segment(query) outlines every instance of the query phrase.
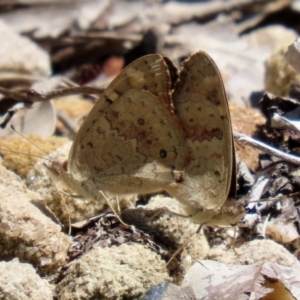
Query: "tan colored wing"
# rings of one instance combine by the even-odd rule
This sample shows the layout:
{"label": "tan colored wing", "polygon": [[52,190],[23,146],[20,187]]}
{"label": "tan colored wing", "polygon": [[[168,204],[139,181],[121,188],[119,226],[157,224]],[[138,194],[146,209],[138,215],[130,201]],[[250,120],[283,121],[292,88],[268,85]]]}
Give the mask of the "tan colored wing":
{"label": "tan colored wing", "polygon": [[69,170],[77,182],[93,182],[91,189],[103,190],[115,193],[141,193],[161,190],[166,185],[174,181],[175,171],[182,171],[186,166],[188,157],[183,130],[170,108],[170,100],[171,90],[169,73],[162,57],[158,55],[149,55],[134,62],[126,68],[109,86],[97,102],[78,132],[69,156]]}
{"label": "tan colored wing", "polygon": [[179,198],[189,198],[187,199],[178,199],[196,208],[205,209],[213,209],[222,206],[226,200],[231,186],[234,163],[233,155],[234,150],[231,123],[227,99],[224,88],[222,79],[218,69],[214,61],[204,52],[200,51],[190,56],[183,64],[180,74],[180,81],[176,89],[173,97],[175,112],[182,123],[187,139],[187,145],[191,160],[186,170],[186,179],[179,191],[183,195],[175,195]]}

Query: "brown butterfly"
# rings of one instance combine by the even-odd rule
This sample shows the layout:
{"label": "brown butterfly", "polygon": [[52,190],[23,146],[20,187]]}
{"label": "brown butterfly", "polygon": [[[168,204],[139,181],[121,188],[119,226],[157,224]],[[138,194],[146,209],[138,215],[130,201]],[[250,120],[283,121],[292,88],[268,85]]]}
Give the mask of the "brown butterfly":
{"label": "brown butterfly", "polygon": [[199,51],[190,56],[183,64],[179,74],[179,79],[172,94],[171,80],[176,74],[176,70],[170,61],[157,54],[149,55],[136,60],[122,71],[105,90],[95,105],[78,132],[69,155],[67,171],[60,174],[64,181],[72,188],[84,197],[97,197],[100,191],[116,194],[146,193],[164,190],[168,192],[183,204],[188,215],[198,223],[210,225],[232,225],[238,223],[244,212],[243,207],[236,205],[234,200],[236,184],[235,157],[231,123],[227,99],[221,76],[215,63],[205,52]]}

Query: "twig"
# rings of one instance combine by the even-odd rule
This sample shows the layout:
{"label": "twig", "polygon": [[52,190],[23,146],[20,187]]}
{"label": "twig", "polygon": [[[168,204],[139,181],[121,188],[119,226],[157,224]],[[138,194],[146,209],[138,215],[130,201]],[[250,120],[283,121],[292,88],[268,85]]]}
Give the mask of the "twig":
{"label": "twig", "polygon": [[26,102],[27,101],[26,96],[26,94],[19,92],[10,90],[0,86],[0,93],[1,93],[7,97],[13,100],[24,102]]}
{"label": "twig", "polygon": [[57,117],[71,133],[73,135],[75,135],[79,128],[68,115],[63,112],[59,110],[57,110]]}
{"label": "twig", "polygon": [[7,89],[3,87],[0,87],[0,93],[1,93],[7,97],[11,98],[12,100],[24,102],[29,102],[33,103],[36,102],[47,101],[56,98],[66,96],[77,94],[100,94],[102,93],[104,89],[85,86],[82,86],[78,87],[73,87],[65,88],[49,92],[41,93],[38,92],[33,90],[30,90],[25,93],[18,92]]}
{"label": "twig", "polygon": [[78,87],[73,87],[65,88],[49,92],[44,93],[40,93],[33,90],[29,90],[27,93],[27,101],[34,102],[49,100],[60,97],[72,95],[77,94],[100,94],[104,91],[102,90],[104,89],[85,86],[82,86]]}
{"label": "twig", "polygon": [[123,34],[116,32],[106,31],[102,31],[104,32],[86,32],[80,33],[82,32],[77,32],[72,34],[72,37],[86,39],[86,40],[90,39],[94,40],[95,39],[106,39],[119,40],[124,41],[122,40],[129,41],[135,43],[140,43],[143,37],[141,34]]}
{"label": "twig", "polygon": [[269,4],[275,1],[265,0],[254,1],[252,0],[232,0],[228,1],[218,1],[186,5],[182,3],[174,3],[170,4],[166,7],[168,20],[173,24],[178,24],[192,20],[196,19],[197,21],[206,19],[214,17],[222,13],[229,14],[229,13],[237,10],[241,14],[239,18],[240,19],[250,14],[254,15],[261,12],[265,15],[269,14],[282,8],[290,6],[290,1],[286,0],[280,1],[279,5],[271,5]]}
{"label": "twig", "polygon": [[296,165],[300,165],[300,157],[282,152],[283,151],[274,148],[256,140],[244,134],[240,134],[240,133],[233,131],[234,139],[239,143],[244,143],[249,144],[249,145],[261,150],[271,155],[278,157],[283,160]]}
{"label": "twig", "polygon": [[244,20],[238,25],[236,25],[236,30],[237,34],[240,34],[246,30],[250,28],[252,28],[256,26],[269,15],[273,13],[281,10],[291,5],[289,0],[285,0],[283,1],[270,1],[270,3],[267,3],[258,10],[257,10],[256,14],[252,14],[252,16],[248,18],[244,18]]}

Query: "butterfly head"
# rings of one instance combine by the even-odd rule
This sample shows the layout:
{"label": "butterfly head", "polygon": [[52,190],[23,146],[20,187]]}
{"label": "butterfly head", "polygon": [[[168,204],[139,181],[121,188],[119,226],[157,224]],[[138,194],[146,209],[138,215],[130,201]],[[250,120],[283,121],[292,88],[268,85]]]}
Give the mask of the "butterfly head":
{"label": "butterfly head", "polygon": [[191,216],[192,220],[200,224],[215,227],[233,227],[238,224],[245,214],[244,204],[238,202],[234,200],[227,200],[223,206],[219,208],[213,209],[208,209],[200,210]]}

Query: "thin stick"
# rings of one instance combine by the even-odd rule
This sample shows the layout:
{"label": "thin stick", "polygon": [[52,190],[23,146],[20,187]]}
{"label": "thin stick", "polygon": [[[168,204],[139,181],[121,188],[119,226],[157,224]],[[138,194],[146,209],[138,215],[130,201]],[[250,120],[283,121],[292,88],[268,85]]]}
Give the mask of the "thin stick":
{"label": "thin stick", "polygon": [[57,110],[57,117],[71,133],[73,135],[75,135],[79,128],[68,115],[63,112],[59,110]]}
{"label": "thin stick", "polygon": [[274,196],[276,197],[263,198],[256,200],[251,200],[247,203],[251,203],[268,202],[275,202],[280,200],[284,200],[284,199],[299,195],[300,191],[292,193],[286,195]]}
{"label": "thin stick", "polygon": [[266,237],[266,232],[267,224],[269,220],[270,216],[270,215],[269,213],[263,224],[262,233],[262,235],[265,239]]}
{"label": "thin stick", "polygon": [[30,90],[25,93],[14,91],[1,87],[0,88],[0,93],[1,93],[7,97],[11,98],[12,100],[24,102],[32,102],[30,103],[38,102],[47,101],[55,98],[72,95],[77,94],[97,94],[97,95],[102,93],[104,89],[100,88],[96,88],[87,86],[81,86],[77,87],[72,87],[60,89],[53,91],[42,93],[40,93],[34,90]]}
{"label": "thin stick", "polygon": [[18,101],[25,102],[27,101],[26,96],[26,95],[20,92],[10,90],[0,86],[0,93],[13,100]]}
{"label": "thin stick", "polygon": [[45,101],[60,97],[72,95],[77,94],[100,94],[104,91],[103,90],[102,88],[97,88],[86,86],[81,86],[77,87],[72,87],[60,89],[53,91],[44,93],[40,93],[33,90],[29,90],[26,95],[28,99],[24,99],[30,102],[34,102]]}
{"label": "thin stick", "polygon": [[240,143],[244,143],[248,144],[269,154],[280,158],[283,160],[296,165],[300,165],[300,158],[294,155],[292,155],[285,153],[280,150],[274,148],[256,140],[244,134],[236,133],[238,132],[233,132],[234,137],[237,142]]}

